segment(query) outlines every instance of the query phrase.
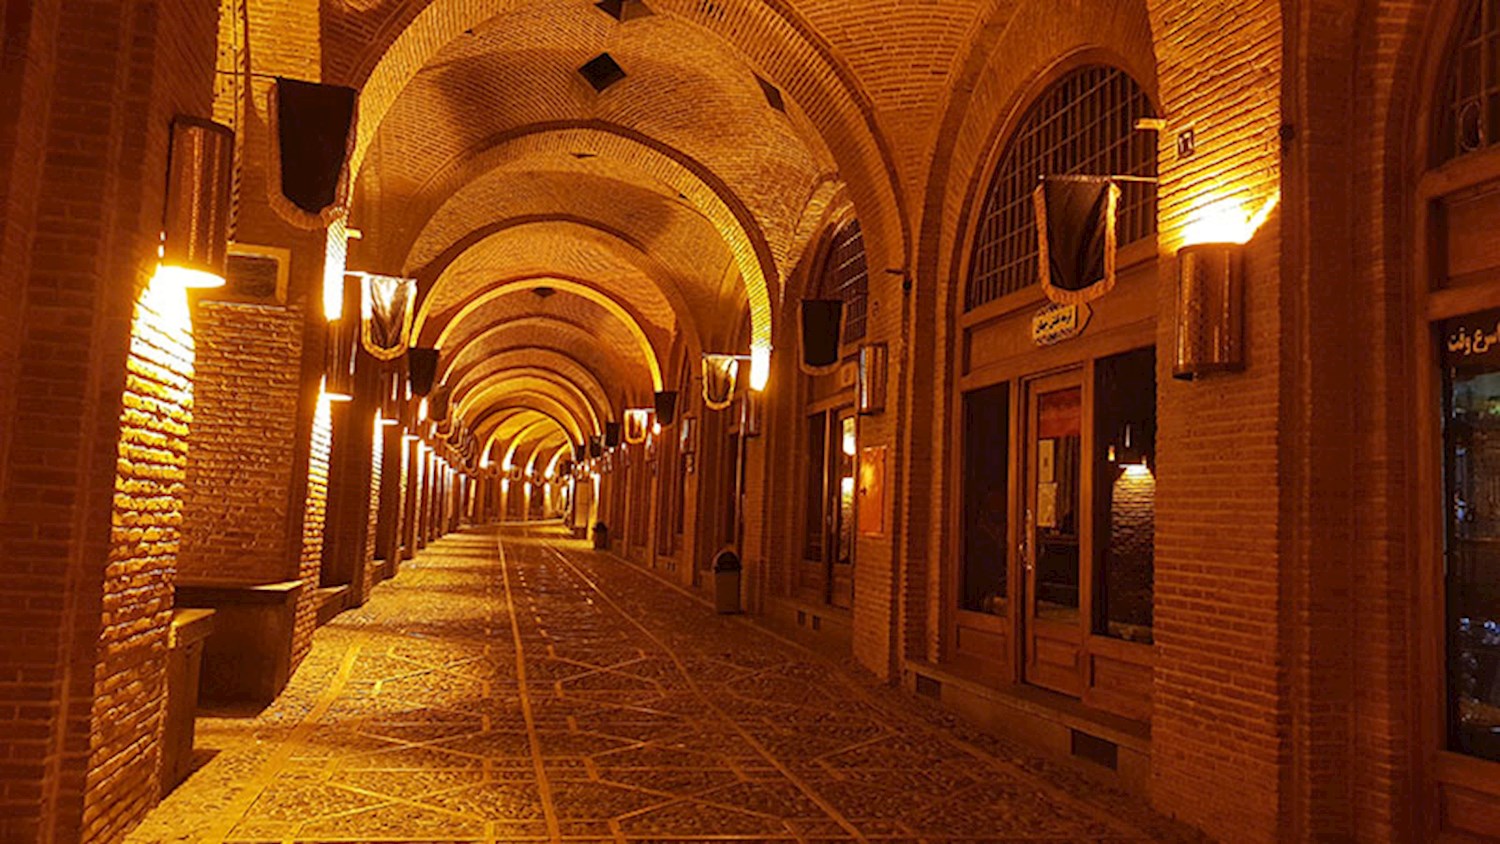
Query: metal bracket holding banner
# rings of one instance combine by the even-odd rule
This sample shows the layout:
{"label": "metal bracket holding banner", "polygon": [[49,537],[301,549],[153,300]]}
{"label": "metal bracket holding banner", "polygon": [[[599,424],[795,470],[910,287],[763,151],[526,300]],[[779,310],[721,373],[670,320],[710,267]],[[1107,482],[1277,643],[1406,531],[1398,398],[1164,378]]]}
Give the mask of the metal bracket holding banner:
{"label": "metal bracket holding banner", "polygon": [[1038,310],[1032,317],[1031,331],[1033,343],[1040,347],[1050,346],[1080,336],[1086,327],[1092,315],[1091,308],[1086,304],[1066,304],[1052,303]]}

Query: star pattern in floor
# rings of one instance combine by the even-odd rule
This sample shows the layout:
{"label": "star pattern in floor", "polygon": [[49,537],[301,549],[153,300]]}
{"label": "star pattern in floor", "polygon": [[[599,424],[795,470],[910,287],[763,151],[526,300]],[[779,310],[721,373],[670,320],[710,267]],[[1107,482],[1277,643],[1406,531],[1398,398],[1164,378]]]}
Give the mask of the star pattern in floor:
{"label": "star pattern in floor", "polygon": [[362,607],[345,613],[318,632],[311,653],[280,700],[254,718],[200,718],[198,748],[207,761],[134,832],[131,842],[865,841],[1152,841],[1185,838],[1182,828],[1149,812],[1141,803],[1012,746],[963,730],[930,704],[883,686],[738,619],[718,616],[694,598],[615,558],[585,549],[554,527],[473,528],[431,544]]}

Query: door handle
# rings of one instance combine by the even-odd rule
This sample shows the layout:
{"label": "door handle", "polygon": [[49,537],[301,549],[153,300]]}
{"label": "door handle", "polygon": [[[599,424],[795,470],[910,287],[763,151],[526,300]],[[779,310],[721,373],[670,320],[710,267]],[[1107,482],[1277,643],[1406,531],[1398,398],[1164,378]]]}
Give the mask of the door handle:
{"label": "door handle", "polygon": [[1032,509],[1026,508],[1023,529],[1019,549],[1024,567],[1027,573],[1034,572],[1034,557],[1032,551],[1034,539],[1034,518]]}

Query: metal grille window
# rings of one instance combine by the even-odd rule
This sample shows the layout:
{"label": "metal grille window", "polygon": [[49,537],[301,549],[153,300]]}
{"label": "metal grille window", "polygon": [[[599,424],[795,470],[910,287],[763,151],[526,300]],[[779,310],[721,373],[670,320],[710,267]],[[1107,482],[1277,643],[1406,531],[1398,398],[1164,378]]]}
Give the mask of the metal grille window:
{"label": "metal grille window", "polygon": [[845,342],[861,341],[866,335],[868,288],[868,270],[864,243],[858,220],[851,220],[835,231],[823,283],[822,295],[843,300],[844,304],[844,331],[841,340]]}
{"label": "metal grille window", "polygon": [[[1041,176],[1075,174],[1157,176],[1156,134],[1135,130],[1136,120],[1155,116],[1149,99],[1131,77],[1119,69],[1094,65],[1075,70],[1048,88],[1025,114],[1003,154],[985,196],[977,227],[966,304],[966,310],[1037,283],[1037,239],[1032,194]],[[1156,186],[1150,183],[1122,182],[1117,221],[1118,242],[1122,246],[1156,233]]]}
{"label": "metal grille window", "polygon": [[1441,163],[1493,145],[1500,136],[1500,65],[1500,0],[1471,0],[1465,4],[1459,19],[1456,40],[1449,55],[1438,137],[1434,150],[1436,163]]}

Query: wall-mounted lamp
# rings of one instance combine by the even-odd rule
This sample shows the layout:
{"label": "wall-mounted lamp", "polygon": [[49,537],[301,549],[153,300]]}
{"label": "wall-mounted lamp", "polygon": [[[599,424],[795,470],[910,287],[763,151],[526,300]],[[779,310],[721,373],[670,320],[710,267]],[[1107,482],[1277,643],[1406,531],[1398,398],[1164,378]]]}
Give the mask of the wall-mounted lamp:
{"label": "wall-mounted lamp", "polygon": [[402,405],[409,404],[408,400],[405,374],[400,366],[388,366],[380,373],[380,397],[379,416],[383,424],[396,425],[402,421]]}
{"label": "wall-mounted lamp", "polygon": [[1173,373],[1175,378],[1189,380],[1208,373],[1240,371],[1244,368],[1242,245],[1233,243],[1201,243],[1183,247],[1178,253],[1177,321]]}
{"label": "wall-mounted lamp", "polygon": [[862,345],[859,352],[857,378],[857,398],[858,412],[862,415],[877,415],[885,410],[888,375],[888,346],[884,343]]}
{"label": "wall-mounted lamp", "polygon": [[1273,193],[1252,216],[1238,200],[1227,199],[1205,206],[1184,231],[1185,246],[1178,250],[1178,279],[1176,321],[1176,343],[1173,362],[1173,377],[1187,381],[1208,373],[1242,371],[1245,366],[1243,339],[1244,305],[1243,262],[1244,247],[1279,203],[1279,193]]}
{"label": "wall-mounted lamp", "polygon": [[771,359],[771,348],[767,346],[752,347],[751,352],[749,386],[752,391],[760,392],[766,389],[770,375]]}
{"label": "wall-mounted lamp", "polygon": [[208,120],[179,116],[171,124],[166,198],[160,261],[155,277],[184,287],[209,288],[224,286],[227,268],[234,138],[233,130]]}

